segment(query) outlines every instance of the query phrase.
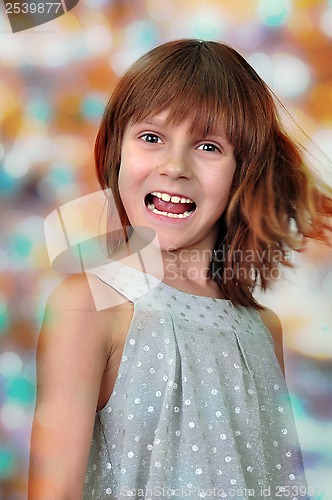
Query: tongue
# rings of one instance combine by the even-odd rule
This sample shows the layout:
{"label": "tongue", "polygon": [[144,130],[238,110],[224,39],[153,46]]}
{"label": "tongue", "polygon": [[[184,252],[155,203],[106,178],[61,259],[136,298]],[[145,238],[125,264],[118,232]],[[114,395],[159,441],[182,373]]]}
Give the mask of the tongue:
{"label": "tongue", "polygon": [[187,211],[191,211],[194,208],[195,204],[193,203],[177,203],[167,202],[157,197],[152,195],[152,202],[157,210],[176,214],[182,214]]}

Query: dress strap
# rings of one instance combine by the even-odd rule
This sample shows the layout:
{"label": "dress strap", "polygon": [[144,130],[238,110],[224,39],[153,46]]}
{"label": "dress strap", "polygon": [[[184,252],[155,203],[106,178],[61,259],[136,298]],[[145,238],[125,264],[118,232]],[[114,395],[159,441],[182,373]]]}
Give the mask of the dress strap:
{"label": "dress strap", "polygon": [[[115,304],[102,305],[103,300],[96,300],[94,292],[95,287],[91,279],[89,281],[89,274],[92,274],[121,294],[125,298],[133,303],[137,302],[139,298],[145,295],[158,286],[160,282],[160,280],[144,272],[133,268],[127,265],[122,262],[110,260],[100,266],[88,270],[87,275],[94,298],[97,310],[103,309]],[[123,302],[120,298],[119,303]]]}

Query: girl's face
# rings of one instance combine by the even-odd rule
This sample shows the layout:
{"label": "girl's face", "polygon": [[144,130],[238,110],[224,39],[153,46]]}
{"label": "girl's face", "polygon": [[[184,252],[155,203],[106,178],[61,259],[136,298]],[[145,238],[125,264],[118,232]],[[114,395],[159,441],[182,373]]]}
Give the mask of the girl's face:
{"label": "girl's face", "polygon": [[121,154],[121,162],[118,182],[121,199],[131,225],[150,227],[156,231],[161,249],[168,251],[183,248],[214,248],[219,229],[218,222],[228,203],[231,185],[236,165],[232,147],[223,132],[223,128],[204,137],[189,131],[190,123],[187,119],[177,126],[164,124],[169,112],[164,111],[139,123],[129,123],[124,132]]}

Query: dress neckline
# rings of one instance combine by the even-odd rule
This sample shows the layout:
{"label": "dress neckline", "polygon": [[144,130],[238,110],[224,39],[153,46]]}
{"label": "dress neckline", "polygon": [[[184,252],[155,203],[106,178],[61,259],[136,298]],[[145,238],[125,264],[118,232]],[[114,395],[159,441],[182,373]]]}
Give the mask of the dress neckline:
{"label": "dress neckline", "polygon": [[173,294],[178,294],[184,298],[187,297],[195,300],[197,299],[202,300],[205,302],[223,303],[233,305],[231,299],[219,298],[211,297],[203,295],[196,295],[189,292],[186,292],[167,283],[144,271],[139,270],[131,266],[126,263],[114,260],[109,261],[118,264],[127,268],[141,275],[144,275],[148,277],[150,281],[158,281],[159,283],[157,286],[163,287],[171,293],[172,290]]}

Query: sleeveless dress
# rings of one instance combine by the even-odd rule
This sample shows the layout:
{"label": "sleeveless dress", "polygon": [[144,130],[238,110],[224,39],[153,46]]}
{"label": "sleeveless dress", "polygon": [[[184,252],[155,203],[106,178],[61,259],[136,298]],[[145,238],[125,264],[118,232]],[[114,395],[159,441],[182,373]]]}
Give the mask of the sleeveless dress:
{"label": "sleeveless dress", "polygon": [[271,335],[263,324],[257,311],[247,307],[234,307],[229,300],[197,296],[183,292],[124,264],[115,261],[89,271],[134,303],[134,310],[113,392],[106,406],[96,413],[93,437],[85,481],[84,500],[133,498],[150,500],[174,498],[271,499],[287,498],[293,500],[309,499],[300,449],[287,388],[275,355]]}

